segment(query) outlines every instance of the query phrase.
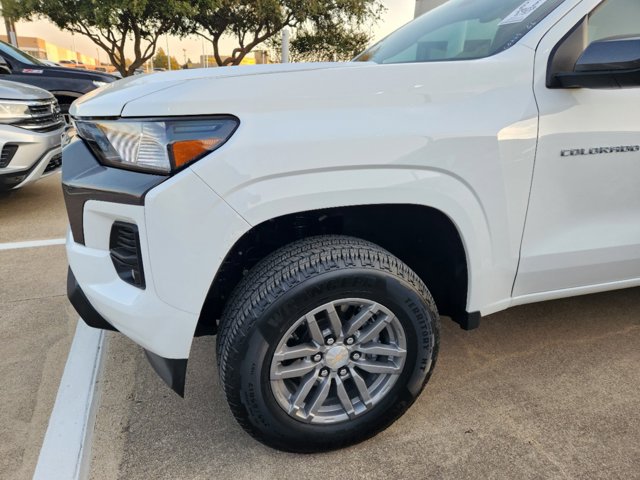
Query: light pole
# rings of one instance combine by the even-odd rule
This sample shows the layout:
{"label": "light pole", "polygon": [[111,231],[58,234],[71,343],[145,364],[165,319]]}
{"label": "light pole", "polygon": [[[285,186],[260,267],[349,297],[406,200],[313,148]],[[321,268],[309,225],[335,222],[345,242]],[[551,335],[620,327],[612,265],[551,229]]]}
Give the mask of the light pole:
{"label": "light pole", "polygon": [[166,41],[167,53],[166,51],[167,59],[167,68],[170,72],[171,68],[171,59],[169,49],[169,37],[170,36],[166,35]]}
{"label": "light pole", "polygon": [[204,38],[201,38],[202,44],[202,56],[201,67],[208,68],[208,64],[205,47]]}
{"label": "light pole", "polygon": [[4,15],[4,5],[1,1],[0,4],[2,7],[6,30],[9,43],[15,47],[18,47],[17,37],[14,20]]}
{"label": "light pole", "polygon": [[281,63],[289,63],[289,52],[290,36],[290,32],[288,28],[284,28],[282,32],[282,44]]}

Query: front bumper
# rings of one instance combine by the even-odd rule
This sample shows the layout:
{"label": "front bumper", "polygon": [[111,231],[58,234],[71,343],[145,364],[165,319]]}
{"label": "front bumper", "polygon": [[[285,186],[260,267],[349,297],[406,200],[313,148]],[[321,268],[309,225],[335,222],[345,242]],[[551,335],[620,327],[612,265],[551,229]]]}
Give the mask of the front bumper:
{"label": "front bumper", "polygon": [[[204,301],[220,264],[233,245],[250,226],[240,217],[196,175],[188,169],[171,178],[141,179],[138,173],[101,166],[81,141],[75,141],[64,150],[63,187],[71,225],[67,238],[67,255],[73,278],[69,296],[77,310],[90,326],[116,329],[143,347],[156,371],[180,394],[183,373]],[[143,289],[124,281],[118,274],[110,254],[110,234],[115,221],[137,225],[141,259],[146,282]]]}
{"label": "front bumper", "polygon": [[[72,270],[69,267],[67,279],[67,294],[71,303],[86,324],[92,327],[105,330],[117,331],[117,329],[103,318],[93,307],[79,285]],[[186,377],[187,360],[177,359],[167,359],[159,356],[145,349],[146,355],[154,369],[163,380],[177,393],[183,397]]]}
{"label": "front bumper", "polygon": [[0,169],[0,190],[9,190],[23,187],[60,170],[61,164],[61,145],[63,129],[45,133],[30,132],[13,126],[3,125],[0,129],[0,152],[9,146],[17,147],[8,164]]}

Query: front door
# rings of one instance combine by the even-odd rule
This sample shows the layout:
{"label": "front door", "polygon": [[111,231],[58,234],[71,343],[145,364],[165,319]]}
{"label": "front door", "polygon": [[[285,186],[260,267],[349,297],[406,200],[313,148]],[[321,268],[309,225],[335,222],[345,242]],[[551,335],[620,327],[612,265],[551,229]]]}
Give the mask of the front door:
{"label": "front door", "polygon": [[640,88],[578,89],[548,88],[548,75],[550,55],[573,68],[576,58],[591,42],[615,36],[640,36],[640,0],[584,0],[542,39],[537,51],[534,89],[540,112],[540,130],[530,202],[521,251],[521,260],[513,295],[518,297],[562,290],[567,294],[633,285],[640,279]]}

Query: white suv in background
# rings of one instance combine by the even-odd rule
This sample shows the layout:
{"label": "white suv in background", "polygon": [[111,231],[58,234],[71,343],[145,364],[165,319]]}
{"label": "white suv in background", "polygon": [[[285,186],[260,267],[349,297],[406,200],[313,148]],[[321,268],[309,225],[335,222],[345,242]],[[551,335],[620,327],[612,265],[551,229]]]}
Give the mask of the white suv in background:
{"label": "white suv in background", "polygon": [[62,162],[61,141],[65,123],[57,103],[52,94],[42,89],[15,82],[0,80],[0,191],[17,189],[60,170]]}
{"label": "white suv in background", "polygon": [[400,29],[350,63],[282,65],[180,71],[122,80],[84,96],[71,110],[80,136],[64,150],[63,185],[71,226],[67,241],[70,299],[87,324],[119,331],[141,345],[158,374],[182,395],[193,336],[216,333],[220,379],[233,414],[247,431],[266,444],[285,450],[307,452],[343,447],[376,434],[408,410],[433,373],[439,345],[439,313],[450,317],[467,330],[477,327],[481,317],[521,304],[640,285],[640,0],[452,0]]}

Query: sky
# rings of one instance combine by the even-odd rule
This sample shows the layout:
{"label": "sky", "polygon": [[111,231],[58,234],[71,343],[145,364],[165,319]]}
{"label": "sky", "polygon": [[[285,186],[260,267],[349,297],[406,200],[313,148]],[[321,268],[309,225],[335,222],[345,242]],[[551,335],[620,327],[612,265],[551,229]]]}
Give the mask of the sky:
{"label": "sky", "polygon": [[[98,48],[86,37],[61,31],[49,22],[42,20],[31,22],[18,22],[15,27],[19,36],[40,37],[53,44],[77,51],[88,56],[100,58],[101,62],[107,61],[106,53]],[[376,41],[392,32],[412,19],[414,15],[415,0],[381,0],[387,9],[382,19],[373,29],[374,36]],[[180,63],[184,62],[184,56],[198,62],[204,47],[206,54],[212,54],[211,45],[207,45],[198,37],[194,36],[182,39],[174,37],[164,38],[160,40],[158,45],[166,51],[168,46],[170,54],[176,57]],[[234,46],[232,41],[228,41],[224,47],[229,51],[223,51],[222,54],[230,54]]]}

